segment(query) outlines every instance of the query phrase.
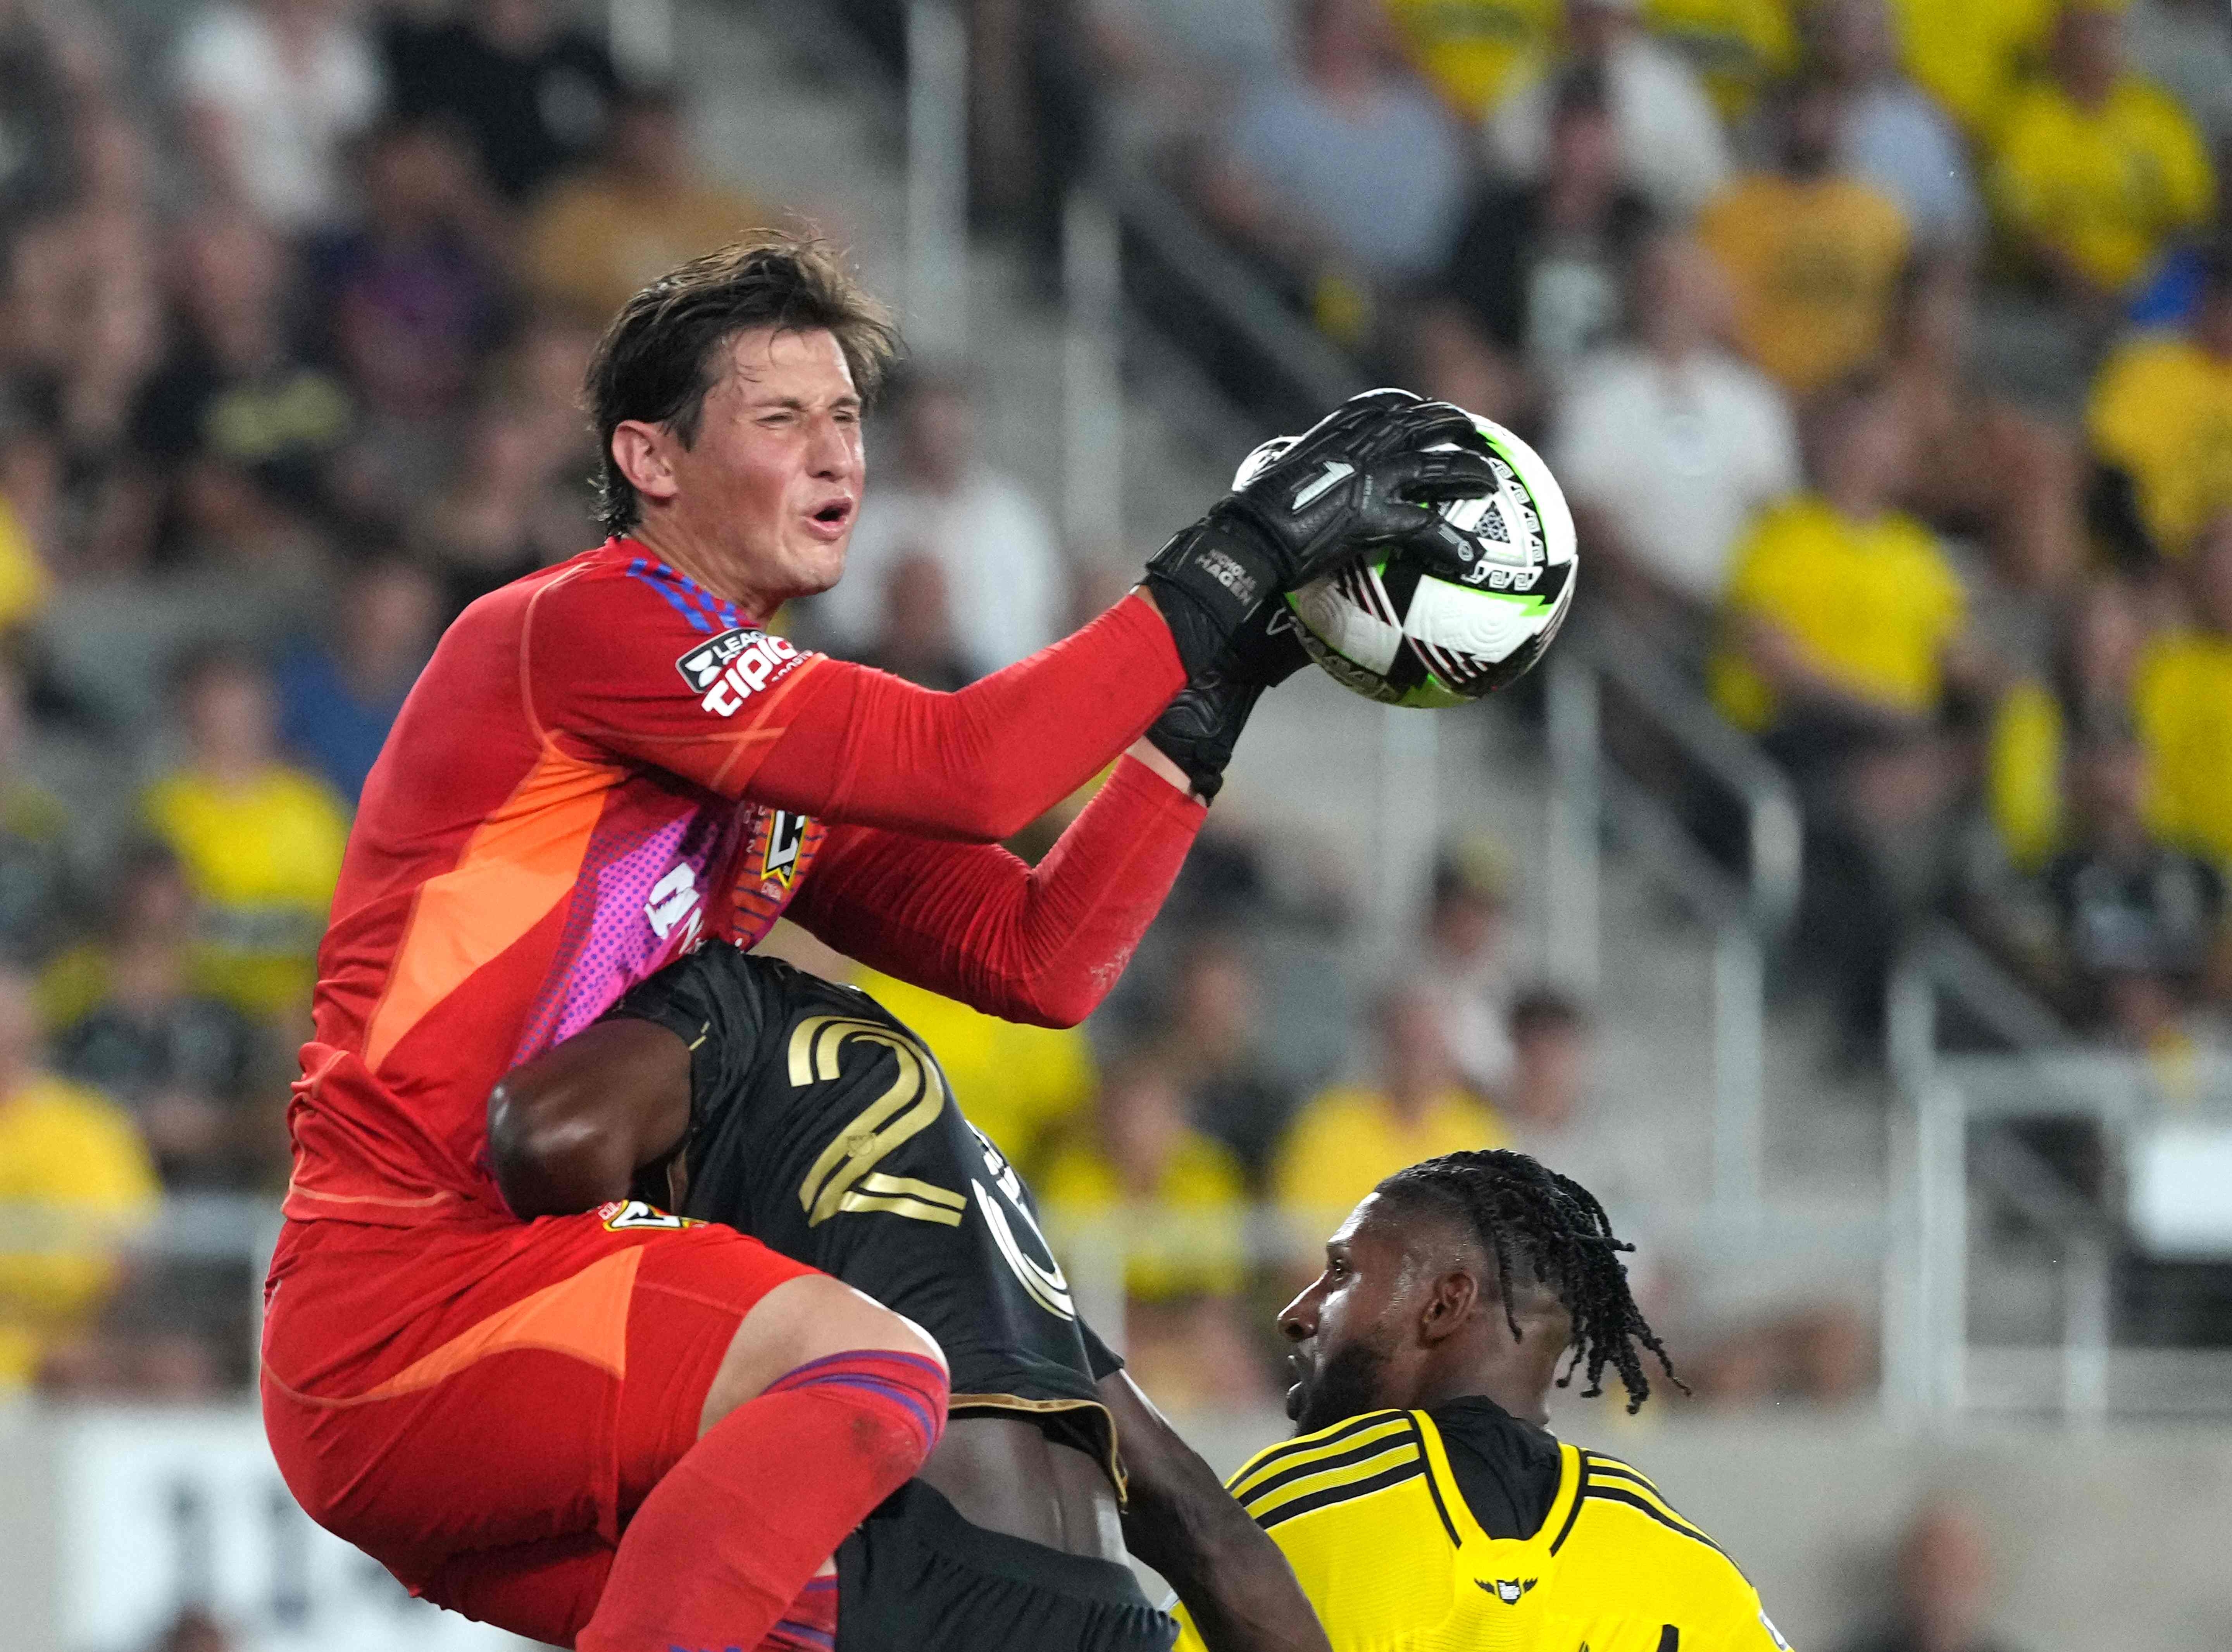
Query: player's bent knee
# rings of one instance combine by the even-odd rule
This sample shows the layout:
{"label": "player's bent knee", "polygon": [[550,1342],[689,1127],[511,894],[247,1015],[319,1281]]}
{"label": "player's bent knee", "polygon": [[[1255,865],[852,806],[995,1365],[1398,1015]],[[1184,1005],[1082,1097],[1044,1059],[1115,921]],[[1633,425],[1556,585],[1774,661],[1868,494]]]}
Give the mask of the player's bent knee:
{"label": "player's bent knee", "polygon": [[943,1374],[946,1364],[937,1342],[918,1324],[831,1277],[816,1273],[789,1279],[756,1302],[738,1327],[707,1391],[700,1421],[700,1435],[740,1406],[762,1394],[788,1374],[818,1360],[853,1352],[887,1352],[930,1362]]}

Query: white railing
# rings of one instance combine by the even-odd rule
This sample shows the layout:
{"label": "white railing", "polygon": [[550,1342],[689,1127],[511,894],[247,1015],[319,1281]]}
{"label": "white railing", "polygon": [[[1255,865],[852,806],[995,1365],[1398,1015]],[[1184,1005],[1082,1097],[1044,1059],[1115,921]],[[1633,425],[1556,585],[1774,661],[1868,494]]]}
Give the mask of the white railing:
{"label": "white railing", "polygon": [[[1764,1173],[1765,957],[1794,915],[1799,893],[1803,827],[1797,797],[1787,779],[1742,737],[1719,719],[1649,642],[1599,611],[1589,627],[1561,639],[1549,656],[1548,724],[1553,781],[1547,886],[1552,972],[1584,992],[1594,993],[1601,979],[1601,844],[1607,823],[1645,851],[1639,862],[1661,886],[1681,900],[1713,933],[1712,1042],[1714,1079],[1712,1196],[1723,1211],[1756,1210],[1762,1198]],[[1732,878],[1665,804],[1606,760],[1602,702],[1606,686],[1619,689],[1625,712],[1645,722],[1737,802],[1748,829],[1743,872]]]}

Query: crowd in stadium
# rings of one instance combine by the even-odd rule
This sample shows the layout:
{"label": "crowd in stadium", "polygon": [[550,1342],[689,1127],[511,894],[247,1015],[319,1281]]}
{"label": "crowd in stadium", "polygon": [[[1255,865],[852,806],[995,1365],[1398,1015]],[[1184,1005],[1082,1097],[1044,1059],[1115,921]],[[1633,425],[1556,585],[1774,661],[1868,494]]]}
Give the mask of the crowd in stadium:
{"label": "crowd in stadium", "polygon": [[[1146,157],[1274,289],[1360,364],[1538,437],[1577,507],[1593,604],[1660,648],[1794,777],[1811,828],[1800,959],[1840,1004],[1854,1061],[1876,1059],[1886,969],[1917,914],[1950,909],[2086,1031],[2165,1057],[2218,1037],[2232,994],[2222,878],[2232,856],[2232,262],[2216,181],[2232,163],[2232,25],[2211,0],[1074,0],[1020,32],[979,29],[983,85],[1062,75],[1088,85],[1101,140]],[[135,1220],[165,1191],[276,1191],[287,1175],[282,1106],[354,797],[441,627],[481,593],[591,543],[579,374],[603,318],[642,281],[776,211],[708,180],[675,90],[626,81],[600,41],[548,0],[233,0],[158,26],[54,0],[0,3],[0,1197]],[[1332,992],[1270,970],[1238,914],[1278,907],[1277,847],[1212,829],[1131,981],[1089,1034],[1013,1027],[886,979],[865,984],[941,1054],[959,1096],[1073,1232],[1142,1203],[1178,1211],[1127,1269],[1133,1367],[1170,1403],[1261,1402],[1271,1391],[1257,1330],[1281,1285],[1249,1265],[1246,1208],[1338,1213],[1385,1172],[1449,1148],[1509,1143],[1578,1175],[1620,1214],[1666,1196],[1589,1109],[1590,1006],[1534,984],[1508,929],[1508,870],[1493,843],[1450,844],[1418,921],[1424,974]],[[874,489],[844,587],[789,621],[797,634],[938,687],[958,686],[1061,634],[1102,582],[1071,564],[1042,505],[975,447],[967,374],[922,362],[883,413]],[[0,1258],[0,1389],[197,1396],[242,1382],[245,1293],[123,1280],[96,1239]],[[1844,1397],[1868,1384],[1873,1352],[1849,1315],[1768,1324],[1694,1361],[1703,1395]],[[1029,199],[1002,160],[1059,150],[999,141],[1022,93],[981,122],[984,194]],[[1288,897],[1281,920],[1324,940],[1342,915]],[[1274,1036],[1322,1010],[1330,1038]]]}

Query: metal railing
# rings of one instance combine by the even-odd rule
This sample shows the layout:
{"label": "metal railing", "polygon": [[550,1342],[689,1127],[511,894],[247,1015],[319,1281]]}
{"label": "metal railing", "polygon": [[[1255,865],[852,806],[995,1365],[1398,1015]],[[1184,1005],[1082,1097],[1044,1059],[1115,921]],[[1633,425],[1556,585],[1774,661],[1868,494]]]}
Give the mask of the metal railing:
{"label": "metal railing", "polygon": [[[1898,1259],[1886,1279],[1899,1300],[1886,1304],[1886,1401],[1895,1410],[1920,1419],[1989,1408],[2051,1409],[2080,1424],[2116,1410],[2232,1409],[2232,1354],[2115,1348],[2112,1324],[2114,1262],[2132,1243],[2117,1208],[2077,1193],[2015,1130],[2026,1121],[2086,1119],[2099,1130],[2109,1163],[2123,1162],[2138,1133],[2164,1116],[2232,1121],[2232,1063],[2201,1060],[2180,1070],[2174,1089],[2163,1068],[2138,1055],[2080,1045],[2060,1021],[1963,934],[1941,925],[1911,950],[1891,985],[1890,1036],[1892,1070],[1902,1102],[1893,1176]],[[2011,1213],[2047,1244],[2059,1278],[2058,1337],[2050,1347],[1993,1348],[1972,1345],[1970,1316],[1978,1208],[1989,1200]],[[2003,1049],[2000,1053],[1944,1054],[1939,1049],[1941,1005],[1948,1002]]]}
{"label": "metal railing", "polygon": [[[1798,798],[1788,780],[1741,735],[1721,720],[1649,641],[1600,611],[1588,627],[1563,637],[1549,660],[1548,731],[1553,779],[1547,885],[1551,969],[1579,990],[1593,993],[1601,979],[1601,855],[1606,824],[1646,851],[1638,861],[1661,887],[1678,898],[1713,933],[1712,1040],[1714,1078],[1712,1196],[1723,1210],[1756,1210],[1763,1190],[1765,1116],[1766,955],[1795,916],[1804,831]],[[1640,719],[1740,808],[1747,843],[1741,872],[1729,871],[1665,803],[1607,759],[1603,703],[1607,687],[1619,694],[1623,713]]]}

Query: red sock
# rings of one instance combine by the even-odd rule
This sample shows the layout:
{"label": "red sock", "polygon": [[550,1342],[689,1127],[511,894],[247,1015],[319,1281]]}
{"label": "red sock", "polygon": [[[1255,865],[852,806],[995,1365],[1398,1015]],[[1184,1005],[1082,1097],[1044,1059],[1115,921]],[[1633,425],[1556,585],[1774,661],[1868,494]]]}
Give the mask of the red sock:
{"label": "red sock", "polygon": [[599,1607],[576,1642],[580,1652],[749,1652],[759,1645],[855,1525],[915,1472],[942,1432],[948,1392],[946,1375],[935,1361],[876,1350],[835,1355],[799,1367],[717,1424],[659,1481],[624,1532]]}
{"label": "red sock", "polygon": [[839,1589],[836,1576],[816,1577],[785,1610],[774,1628],[762,1642],[756,1652],[834,1652],[839,1618]]}

